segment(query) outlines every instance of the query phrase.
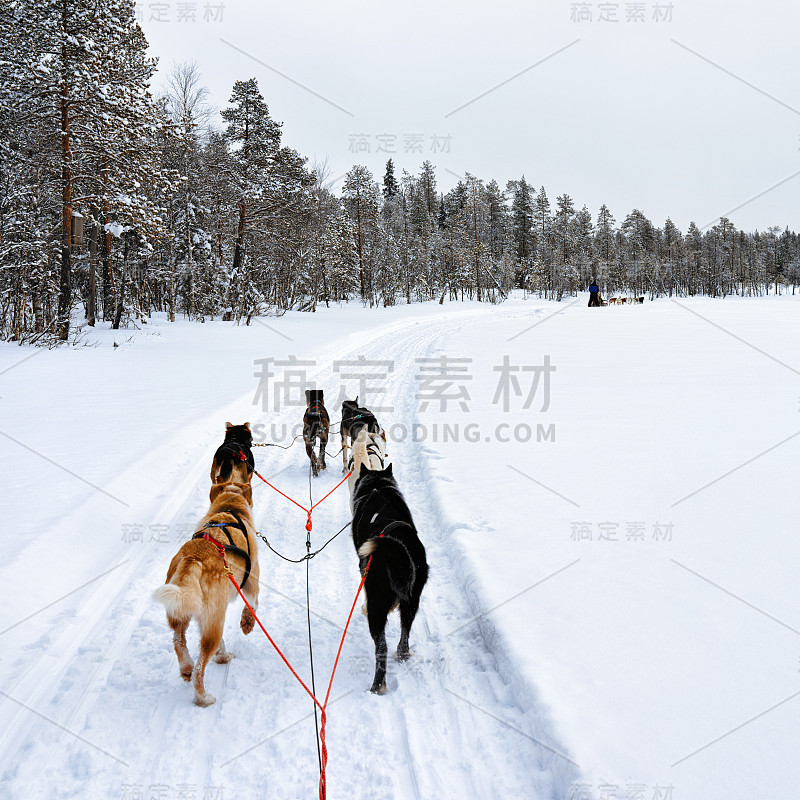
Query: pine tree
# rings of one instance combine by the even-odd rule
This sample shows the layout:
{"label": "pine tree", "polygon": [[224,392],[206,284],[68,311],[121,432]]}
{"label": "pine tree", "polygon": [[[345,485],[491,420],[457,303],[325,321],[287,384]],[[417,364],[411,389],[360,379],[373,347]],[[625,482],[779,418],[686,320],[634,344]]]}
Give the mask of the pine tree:
{"label": "pine tree", "polygon": [[550,212],[550,203],[543,185],[535,199],[533,210],[533,220],[537,244],[537,271],[542,275],[549,275],[552,262],[552,220]]}
{"label": "pine tree", "polygon": [[489,217],[489,245],[491,257],[498,262],[502,259],[508,234],[508,212],[505,196],[496,180],[491,180],[486,186],[485,191]]}
{"label": "pine tree", "polygon": [[[252,212],[253,205],[262,199],[280,148],[281,133],[280,124],[273,120],[259,90],[256,78],[245,81],[236,81],[229,102],[232,107],[221,110],[221,114],[227,125],[224,135],[231,148],[229,168],[232,176],[238,215],[233,262],[231,272],[233,281],[243,285],[247,282],[243,272],[246,236],[248,225],[248,211]],[[240,305],[239,317],[244,312]]]}
{"label": "pine tree", "polygon": [[639,209],[634,209],[626,218],[622,224],[621,230],[625,237],[626,246],[625,250],[628,260],[628,283],[635,295],[640,294],[644,279],[651,279],[650,270],[654,245],[654,226]]}
{"label": "pine tree", "polygon": [[611,265],[616,253],[615,245],[614,226],[615,220],[607,206],[603,203],[599,211],[595,227],[595,250],[598,260],[598,272],[606,281],[610,282],[609,291],[615,291],[616,287],[611,274]]}
{"label": "pine tree", "polygon": [[[201,138],[210,120],[211,110],[207,103],[208,89],[201,84],[199,69],[195,62],[173,65],[167,77],[166,107],[172,121],[177,127],[178,135],[174,146],[168,155],[181,177],[178,191],[170,207],[176,260],[184,265],[189,315],[197,314],[197,295],[196,262],[206,260],[211,251],[211,236],[203,224],[203,207],[199,195],[201,164]],[[170,302],[170,320],[175,319],[175,299],[173,291]]]}
{"label": "pine tree", "polygon": [[579,286],[585,286],[593,279],[598,280],[595,267],[593,240],[593,227],[591,213],[585,205],[575,216],[573,228],[574,232],[574,250],[573,263],[575,268],[574,279],[577,283],[570,286],[570,290],[576,290]]}
{"label": "pine tree", "polygon": [[419,186],[429,215],[433,216],[437,210],[437,184],[436,180],[435,169],[431,162],[427,160],[423,162],[419,179]]}
{"label": "pine tree", "polygon": [[680,231],[669,217],[664,223],[663,236],[663,250],[664,274],[660,283],[659,289],[671,295],[674,286],[676,291],[680,279],[681,267],[683,260],[683,238]]}
{"label": "pine tree", "polygon": [[516,258],[521,267],[517,274],[524,275],[527,270],[527,265],[535,255],[536,239],[533,226],[534,222],[533,204],[530,187],[523,174],[520,180],[509,184],[509,188],[513,193],[511,212],[512,220],[512,235]]}
{"label": "pine tree", "polygon": [[688,266],[687,289],[690,296],[695,294],[702,281],[702,261],[703,239],[702,234],[696,223],[692,221],[689,225],[686,236],[686,246],[688,258]]}
{"label": "pine tree", "polygon": [[399,192],[399,186],[395,177],[393,159],[388,159],[386,166],[386,171],[383,180],[383,196],[385,200],[388,200],[395,197]]}
{"label": "pine tree", "polygon": [[378,190],[370,171],[365,166],[354,166],[346,175],[343,188],[343,196],[345,207],[355,227],[355,240],[359,266],[360,295],[363,301],[369,297],[371,305],[374,299],[372,292],[373,287],[371,280],[372,274],[371,265],[377,231],[378,211]]}

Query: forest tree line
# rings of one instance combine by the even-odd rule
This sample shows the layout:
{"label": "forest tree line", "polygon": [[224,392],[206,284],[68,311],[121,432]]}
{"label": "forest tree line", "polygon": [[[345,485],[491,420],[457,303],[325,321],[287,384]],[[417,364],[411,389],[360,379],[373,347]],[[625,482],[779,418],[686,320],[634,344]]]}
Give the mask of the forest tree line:
{"label": "forest tree line", "polygon": [[522,177],[502,185],[467,174],[447,193],[439,190],[434,166],[426,160],[417,174],[396,174],[391,159],[379,181],[365,166],[354,166],[345,177],[341,193],[333,192],[326,165],[313,165],[282,141],[281,123],[273,119],[254,79],[235,82],[227,108],[214,114],[195,64],[176,65],[167,73],[164,91],[154,95],[150,85],[156,69],[130,0],[13,0],[0,5],[0,335],[6,340],[52,342],[68,339],[76,321],[92,326],[100,319],[119,329],[157,312],[203,320],[218,317],[248,322],[255,316],[358,298],[372,306],[450,298],[500,302],[515,288],[559,300],[597,280],[604,292],[637,295],[754,295],[792,290],[800,283],[800,239],[791,230],[740,231],[726,217],[703,230],[692,222],[684,234],[669,218],[659,227],[637,208],[618,221],[604,204],[595,216],[565,193],[552,199]]}

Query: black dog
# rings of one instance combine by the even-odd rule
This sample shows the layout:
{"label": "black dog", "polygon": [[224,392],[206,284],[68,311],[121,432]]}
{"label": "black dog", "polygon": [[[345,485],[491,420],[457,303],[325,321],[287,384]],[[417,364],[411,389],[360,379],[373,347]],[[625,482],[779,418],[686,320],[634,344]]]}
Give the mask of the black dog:
{"label": "black dog", "polygon": [[[306,451],[311,463],[312,472],[314,476],[318,476],[319,472],[326,469],[325,450],[328,441],[330,424],[328,413],[324,406],[323,395],[323,390],[306,390],[307,409],[303,418],[303,436],[306,447]],[[317,437],[320,441],[319,456],[315,454],[315,449]]]}
{"label": "black dog", "polygon": [[351,447],[362,428],[366,427],[370,433],[379,433],[381,429],[376,417],[368,409],[358,406],[358,397],[353,401],[345,400],[342,405],[342,419],[340,427],[340,432],[343,460],[342,474],[346,474],[349,470],[347,452],[349,439]]}
{"label": "black dog", "polygon": [[212,463],[211,474],[211,483],[225,483],[229,482],[250,483],[254,468],[254,460],[251,449],[253,438],[248,421],[241,425],[237,425],[227,422],[224,443],[217,449]]}
{"label": "black dog", "polygon": [[387,648],[385,630],[388,614],[399,605],[401,626],[401,635],[395,656],[400,661],[405,661],[413,654],[409,648],[409,633],[418,609],[422,590],[428,577],[425,549],[418,537],[411,514],[392,474],[392,465],[381,471],[372,471],[362,464],[359,478],[354,488],[352,533],[354,544],[359,556],[362,574],[368,568],[365,584],[366,610],[370,632],[375,644],[376,667],[371,692],[384,695],[386,688]]}

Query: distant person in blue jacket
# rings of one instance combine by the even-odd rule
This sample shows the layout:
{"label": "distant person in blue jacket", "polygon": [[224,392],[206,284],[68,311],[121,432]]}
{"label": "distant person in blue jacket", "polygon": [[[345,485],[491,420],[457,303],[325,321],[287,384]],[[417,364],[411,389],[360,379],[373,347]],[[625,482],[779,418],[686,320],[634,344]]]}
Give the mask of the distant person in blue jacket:
{"label": "distant person in blue jacket", "polygon": [[589,297],[588,307],[597,306],[601,306],[601,299],[599,289],[594,279],[589,287],[590,299]]}

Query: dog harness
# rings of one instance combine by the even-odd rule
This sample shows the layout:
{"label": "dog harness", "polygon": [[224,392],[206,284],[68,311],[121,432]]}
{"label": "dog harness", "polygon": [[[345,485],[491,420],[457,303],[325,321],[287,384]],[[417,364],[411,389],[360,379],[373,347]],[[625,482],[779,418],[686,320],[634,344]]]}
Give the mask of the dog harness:
{"label": "dog harness", "polygon": [[[251,571],[251,562],[250,541],[247,529],[237,512],[231,510],[220,513],[229,514],[235,518],[236,523],[208,523],[199,531],[193,535],[192,539],[211,539],[218,544],[222,545],[225,551],[239,556],[245,561],[245,571],[240,586],[243,589],[247,582]],[[244,534],[248,549],[247,552],[234,545],[232,536],[227,529],[229,527],[234,527],[239,529]],[[206,531],[210,528],[219,528],[224,532],[230,543],[226,544],[219,542]]]}
{"label": "dog harness", "polygon": [[[379,534],[370,537],[365,542],[365,543],[373,539],[378,539],[386,537],[393,531],[398,528],[405,527],[414,529],[409,523],[399,520],[395,520],[385,526]],[[371,559],[371,556],[363,558],[359,557],[359,569],[362,577],[365,577],[367,572],[367,567]]]}
{"label": "dog harness", "polygon": [[379,460],[381,465],[381,469],[384,469],[384,457],[381,455],[379,446],[373,441],[370,441],[366,448],[368,453],[372,456],[375,456]]}
{"label": "dog harness", "polygon": [[366,427],[368,432],[375,433],[380,432],[380,426],[376,418],[371,412],[366,409],[357,409],[358,413],[346,420],[342,419],[342,432],[346,431],[352,441],[355,441],[362,427]]}
{"label": "dog harness", "polygon": [[233,459],[246,462],[248,470],[252,472],[255,467],[254,458],[249,445],[243,444],[232,440],[223,442],[218,449],[216,455],[220,455],[221,452],[225,452],[230,453]]}

